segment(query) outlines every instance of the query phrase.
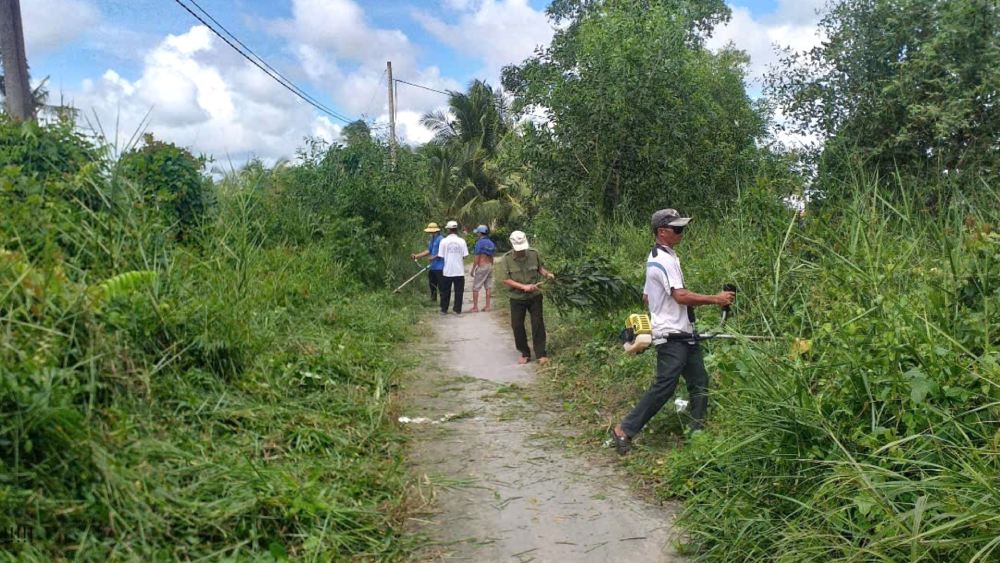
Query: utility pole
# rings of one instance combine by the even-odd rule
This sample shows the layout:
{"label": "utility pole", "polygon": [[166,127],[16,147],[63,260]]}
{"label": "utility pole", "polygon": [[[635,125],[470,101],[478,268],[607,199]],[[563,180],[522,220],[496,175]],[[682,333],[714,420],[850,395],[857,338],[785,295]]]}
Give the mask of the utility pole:
{"label": "utility pole", "polygon": [[391,61],[387,61],[387,75],[388,97],[389,123],[389,137],[390,159],[394,167],[396,160],[396,144],[395,119],[394,79],[393,81]]}
{"label": "utility pole", "polygon": [[19,121],[31,119],[34,113],[33,103],[28,76],[21,19],[19,0],[0,0],[0,52],[3,62],[6,111],[10,116]]}

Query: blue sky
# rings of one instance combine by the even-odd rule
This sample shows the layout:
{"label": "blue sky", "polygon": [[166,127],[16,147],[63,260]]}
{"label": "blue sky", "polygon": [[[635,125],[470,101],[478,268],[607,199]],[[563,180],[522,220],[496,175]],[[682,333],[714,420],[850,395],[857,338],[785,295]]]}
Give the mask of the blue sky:
{"label": "blue sky", "polygon": [[[326,117],[298,100],[239,57],[173,0],[21,0],[28,54],[33,78],[48,77],[53,98],[73,102],[89,125],[99,121],[106,133],[116,122],[126,135],[140,127],[148,113],[146,127],[161,137],[217,157],[241,160],[253,154],[270,160],[291,155],[306,135],[335,139],[342,123]],[[193,0],[272,65],[326,105],[351,118],[362,116],[377,125],[386,122],[384,61],[392,59],[396,77],[442,89],[459,89],[476,77],[497,83],[500,68],[530,55],[535,45],[547,44],[553,32],[543,13],[548,2],[537,0],[383,0]],[[733,21],[716,32],[715,47],[730,41],[752,54],[750,91],[760,91],[754,80],[773,59],[772,42],[803,49],[815,41],[815,11],[823,0],[733,0]],[[429,133],[418,124],[420,114],[443,107],[444,96],[400,85],[399,134],[411,144],[426,141]]]}

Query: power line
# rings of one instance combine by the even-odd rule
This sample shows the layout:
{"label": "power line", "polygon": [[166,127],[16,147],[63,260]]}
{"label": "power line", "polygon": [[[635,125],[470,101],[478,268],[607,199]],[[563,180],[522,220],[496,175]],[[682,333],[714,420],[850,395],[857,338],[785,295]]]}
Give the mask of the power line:
{"label": "power line", "polygon": [[[180,0],[173,0],[180,6],[213,32],[217,36],[238,53],[270,77],[295,95],[321,112],[345,123],[350,123],[354,121],[328,108],[286,78],[244,44],[216,20],[194,0],[188,0],[229,36],[246,50],[245,52],[237,46]],[[259,62],[246,54],[251,53]]]}
{"label": "power line", "polygon": [[420,88],[426,90],[438,93],[449,96],[453,94],[450,92],[444,91],[417,84],[400,79],[394,79],[394,82],[401,83]]}
{"label": "power line", "polygon": [[[272,72],[262,69],[262,70],[297,95],[321,111],[346,123],[353,121],[343,115],[331,109],[317,100],[282,74],[240,40],[194,0],[187,0],[192,4],[244,49]],[[248,57],[223,37],[210,25],[193,13],[192,14],[238,52],[246,58]],[[189,9],[178,1],[190,13]],[[254,61],[248,58],[252,62],[260,68]]]}
{"label": "power line", "polygon": [[[383,78],[385,78],[387,71],[383,70],[380,76],[376,85],[375,89],[366,106],[367,109],[371,110],[374,100],[380,89],[382,82]],[[369,117],[371,116],[371,112],[368,112]],[[375,119],[372,119],[373,124]]]}

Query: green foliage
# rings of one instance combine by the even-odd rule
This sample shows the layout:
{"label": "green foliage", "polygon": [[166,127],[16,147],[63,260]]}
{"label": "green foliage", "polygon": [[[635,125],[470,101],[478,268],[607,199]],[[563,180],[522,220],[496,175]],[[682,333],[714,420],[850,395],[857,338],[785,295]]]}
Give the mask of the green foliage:
{"label": "green foliage", "polygon": [[431,187],[429,200],[438,215],[458,220],[466,225],[485,224],[492,228],[524,220],[528,214],[530,190],[522,174],[523,162],[514,156],[519,142],[508,106],[502,92],[477,79],[470,86],[468,92],[452,92],[449,98],[449,114],[440,111],[426,114],[421,122],[435,132],[435,140],[421,148],[430,172]]}
{"label": "green foliage", "polygon": [[[394,353],[413,321],[404,301],[376,292],[361,293],[355,259],[342,249],[360,248],[370,257],[377,251],[354,238],[367,226],[335,197],[320,199],[328,184],[297,184],[322,177],[318,160],[267,170],[255,162],[221,184],[217,214],[203,219],[182,246],[164,237],[166,214],[161,211],[155,175],[176,165],[189,172],[192,161],[167,145],[149,154],[130,153],[119,169],[145,173],[143,182],[116,181],[98,149],[62,126],[43,127],[0,124],[5,154],[22,155],[0,171],[0,475],[0,558],[20,561],[213,559],[256,560],[277,554],[305,560],[399,560],[406,551],[397,514],[405,499],[400,440],[387,414],[390,388],[401,367]],[[420,220],[401,213],[376,227],[387,237]],[[316,209],[293,198],[304,193],[330,204]],[[366,177],[379,182],[395,176],[383,171]],[[52,161],[38,157],[35,148],[59,157]]]}
{"label": "green foliage", "polygon": [[98,299],[105,300],[111,300],[144,289],[151,287],[155,282],[157,278],[157,272],[147,270],[126,272],[116,275],[102,282],[93,288],[93,292]]}
{"label": "green foliage", "polygon": [[[806,53],[789,53],[781,70],[769,78],[769,91],[782,105],[785,113],[795,119],[799,131],[813,134],[826,142],[822,167],[824,175],[842,178],[853,169],[851,158],[862,158],[867,168],[879,173],[889,190],[900,186],[891,180],[897,172],[929,179],[925,182],[904,184],[917,189],[935,188],[942,179],[963,184],[966,189],[977,188],[981,178],[992,180],[998,171],[997,140],[1000,135],[1000,118],[995,108],[1000,79],[1000,12],[996,2],[973,0],[953,1],[931,0],[846,0],[835,3],[819,25],[827,40]],[[822,186],[829,195],[839,184],[835,182]],[[937,194],[922,194],[934,201]]]}
{"label": "green foliage", "polygon": [[422,123],[435,133],[435,141],[440,144],[461,144],[474,143],[480,148],[490,154],[494,153],[497,147],[510,128],[510,118],[507,105],[500,90],[494,90],[489,84],[475,79],[469,86],[468,92],[452,92],[449,97],[449,107],[450,115],[440,111],[423,116]]}
{"label": "green foliage", "polygon": [[4,167],[11,166],[16,167],[19,175],[36,180],[45,181],[51,177],[70,176],[80,173],[86,166],[93,166],[97,159],[98,151],[85,139],[67,124],[63,123],[47,127],[43,127],[32,121],[19,124],[14,123],[4,114],[0,114],[0,162]]}
{"label": "green foliage", "polygon": [[137,183],[146,200],[168,211],[169,219],[174,223],[178,237],[184,240],[201,221],[206,212],[211,191],[211,183],[202,173],[204,159],[195,157],[188,151],[173,144],[155,140],[149,132],[143,136],[143,146],[129,151],[122,156],[117,165],[117,173],[123,178]]}
{"label": "green foliage", "polygon": [[349,268],[354,275],[367,283],[390,285],[396,278],[394,272],[407,259],[407,253],[398,251],[404,243],[408,243],[426,222],[426,202],[422,187],[426,185],[425,167],[418,156],[402,148],[398,150],[396,168],[390,165],[388,147],[375,141],[347,146],[329,145],[321,140],[307,139],[307,147],[299,153],[299,164],[280,163],[268,170],[259,162],[251,162],[241,170],[226,177],[220,184],[221,191],[232,196],[223,205],[234,206],[233,212],[245,218],[252,238],[261,239],[267,245],[316,243],[328,248],[330,259]]}
{"label": "green foliage", "polygon": [[728,8],[721,2],[646,2],[618,0],[609,2],[559,2],[549,10],[563,26],[547,49],[518,67],[508,67],[504,72],[504,86],[515,93],[515,108],[523,112],[544,111],[548,126],[531,126],[526,129],[524,155],[534,189],[541,195],[543,207],[569,227],[591,218],[595,212],[609,217],[621,209],[635,209],[642,215],[661,207],[681,208],[695,206],[709,208],[717,201],[735,196],[739,184],[758,153],[754,142],[763,136],[764,119],[745,94],[742,77],[747,56],[729,48],[714,54],[703,46],[703,39],[714,24],[728,18]]}
{"label": "green foliage", "polygon": [[420,224],[423,199],[420,189],[423,183],[416,158],[406,150],[400,150],[395,168],[388,164],[388,148],[374,143],[360,146],[332,147],[318,164],[323,185],[332,187],[332,202],[338,214],[345,218],[357,217],[368,234],[375,238],[370,242],[376,246],[409,234]]}
{"label": "green foliage", "polygon": [[635,283],[625,280],[614,273],[607,261],[599,259],[592,259],[554,267],[559,273],[557,278],[545,282],[544,293],[550,299],[557,309],[577,309],[595,313],[618,311],[628,307],[640,307],[642,303],[642,293]]}
{"label": "green foliage", "polygon": [[362,120],[356,120],[346,125],[341,132],[347,146],[369,143],[373,141],[370,128],[366,122]]}
{"label": "green foliage", "polygon": [[[109,276],[130,265],[128,256],[143,256],[147,264],[139,264],[140,269],[158,260],[166,243],[162,236],[164,227],[158,210],[142,204],[138,193],[126,186],[120,188],[108,179],[109,166],[103,158],[104,151],[63,123],[41,126],[33,123],[15,124],[0,120],[0,148],[7,159],[0,171],[0,249],[16,251],[46,265],[64,267],[75,275],[83,271],[99,276]],[[136,224],[146,227],[138,230]]]}
{"label": "green foliage", "polygon": [[[753,192],[741,197],[723,220],[691,225],[679,249],[689,287],[705,294],[732,280],[741,288],[729,328],[736,332],[774,334],[790,337],[769,343],[706,343],[713,380],[709,432],[674,450],[681,438],[681,420],[666,407],[636,443],[641,445],[627,463],[663,496],[683,498],[686,507],[680,521],[690,538],[689,548],[704,561],[884,560],[985,561],[996,559],[1000,542],[1000,456],[996,455],[1000,430],[1000,360],[996,327],[1000,321],[1000,238],[992,231],[1000,219],[994,206],[980,207],[956,195],[947,209],[932,217],[916,202],[889,206],[878,183],[870,180],[839,188],[853,195],[838,208],[798,215]],[[568,411],[591,422],[596,440],[637,399],[653,370],[649,361],[624,356],[612,336],[627,310],[616,319],[572,313],[553,330],[554,385]],[[606,242],[600,252],[616,265],[626,256],[638,270],[650,235],[631,229],[632,243]],[[718,322],[718,309],[705,307],[698,314],[702,330]]]}

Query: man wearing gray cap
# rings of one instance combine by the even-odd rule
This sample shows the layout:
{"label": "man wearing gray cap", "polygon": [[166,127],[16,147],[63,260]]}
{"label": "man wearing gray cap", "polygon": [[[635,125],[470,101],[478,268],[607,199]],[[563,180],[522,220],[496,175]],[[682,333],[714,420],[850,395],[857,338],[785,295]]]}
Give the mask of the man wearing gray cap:
{"label": "man wearing gray cap", "polygon": [[707,410],[708,377],[699,343],[693,340],[685,341],[683,337],[693,335],[693,307],[703,305],[725,306],[732,303],[735,293],[726,290],[714,295],[697,294],[686,289],[679,259],[673,248],[681,242],[684,230],[691,218],[683,217],[674,209],[662,209],[653,214],[651,224],[656,243],[647,258],[644,295],[649,307],[653,337],[657,352],[656,379],[629,414],[611,430],[611,435],[618,453],[625,454],[631,447],[631,440],[673,395],[679,376],[683,375],[688,389],[692,431],[700,430]]}

